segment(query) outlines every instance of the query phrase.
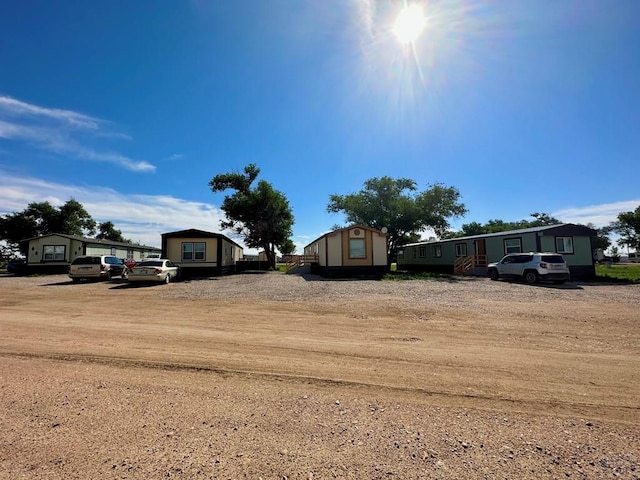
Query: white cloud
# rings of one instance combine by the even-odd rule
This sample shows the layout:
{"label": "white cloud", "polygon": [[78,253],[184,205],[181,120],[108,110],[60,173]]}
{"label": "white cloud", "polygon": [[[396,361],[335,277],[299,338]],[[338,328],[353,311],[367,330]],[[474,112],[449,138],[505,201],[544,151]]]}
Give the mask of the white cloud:
{"label": "white cloud", "polygon": [[375,0],[355,0],[354,4],[355,4],[357,19],[357,26],[360,27],[362,38],[363,36],[362,44],[368,44],[375,39],[375,34],[374,21],[376,14],[376,4]]}
{"label": "white cloud", "polygon": [[103,129],[104,121],[74,111],[47,108],[30,104],[5,96],[0,96],[0,138],[17,141],[30,147],[59,154],[69,155],[77,159],[112,163],[136,172],[154,172],[156,167],[146,161],[132,159],[122,154],[103,150],[91,146],[91,140],[98,137],[102,138],[131,139],[128,136]]}
{"label": "white cloud", "polygon": [[56,206],[60,206],[71,198],[78,200],[97,222],[112,221],[117,229],[121,230],[124,237],[143,244],[153,246],[161,246],[161,233],[192,228],[226,234],[242,245],[242,243],[228,232],[221,232],[219,224],[224,215],[216,205],[179,199],[171,196],[137,195],[127,195],[108,188],[93,186],[76,186],[46,181],[38,178],[9,176],[6,172],[0,171],[0,215],[24,210],[29,203],[47,201]]}
{"label": "white cloud", "polygon": [[551,215],[566,223],[577,223],[584,224],[591,223],[597,227],[603,227],[616,220],[619,213],[635,210],[640,204],[640,199],[631,200],[581,207],[572,207],[552,212]]}
{"label": "white cloud", "polygon": [[0,96],[0,112],[10,115],[23,117],[27,116],[38,117],[45,117],[71,125],[77,128],[88,129],[98,129],[99,120],[95,118],[76,112],[65,110],[42,107],[30,104],[5,96]]}

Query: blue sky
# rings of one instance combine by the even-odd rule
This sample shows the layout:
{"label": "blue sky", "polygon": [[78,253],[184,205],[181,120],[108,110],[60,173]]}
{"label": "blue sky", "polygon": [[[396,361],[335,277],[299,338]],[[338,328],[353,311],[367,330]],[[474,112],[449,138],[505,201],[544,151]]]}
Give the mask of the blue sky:
{"label": "blue sky", "polygon": [[128,239],[159,246],[160,233],[187,228],[220,231],[222,193],[213,194],[207,184],[215,174],[241,170],[247,163],[257,163],[262,177],[287,196],[295,213],[294,242],[301,247],[345,220],[341,215],[325,213],[330,194],[357,193],[367,178],[385,176],[414,178],[421,190],[436,182],[458,188],[470,213],[452,225],[492,219],[520,220],[535,211],[550,213],[564,221],[605,225],[620,212],[635,209],[640,203],[640,3],[636,0],[577,0],[421,1],[427,27],[413,44],[401,45],[391,29],[403,0],[301,0],[33,1],[5,2],[0,17],[0,215],[24,209],[30,202],[47,200],[58,206],[73,196],[98,221],[112,220]]}

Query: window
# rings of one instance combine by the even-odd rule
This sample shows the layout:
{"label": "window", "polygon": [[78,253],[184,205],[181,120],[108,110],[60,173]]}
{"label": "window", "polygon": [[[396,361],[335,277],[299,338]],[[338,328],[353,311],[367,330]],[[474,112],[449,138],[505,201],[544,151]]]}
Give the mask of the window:
{"label": "window", "polygon": [[404,259],[404,250],[398,250],[397,255],[398,259]]}
{"label": "window", "polygon": [[413,247],[411,248],[412,252],[412,257],[414,260],[417,256],[417,251],[416,247]]}
{"label": "window", "polygon": [[206,256],[206,246],[204,242],[183,242],[182,245],[182,261],[201,261],[205,260]]}
{"label": "window", "polygon": [[519,253],[522,252],[521,243],[521,239],[519,238],[513,238],[511,239],[505,239],[504,242],[504,250],[505,254],[515,253]]}
{"label": "window", "polygon": [[439,258],[442,257],[442,246],[440,245],[436,245],[432,247],[433,251],[433,255],[435,258]]}
{"label": "window", "polygon": [[418,254],[420,258],[426,258],[426,246],[420,246],[419,249],[419,254]]}
{"label": "window", "polygon": [[456,257],[466,256],[467,254],[467,245],[464,243],[457,243],[459,244],[455,244],[455,251]]}
{"label": "window", "polygon": [[65,251],[66,247],[63,245],[44,245],[43,248],[43,259],[46,261],[65,261]]}
{"label": "window", "polygon": [[574,254],[573,241],[572,237],[555,237],[556,249],[556,253]]}
{"label": "window", "polygon": [[349,240],[349,258],[366,258],[365,241],[364,239],[357,239],[353,238]]}
{"label": "window", "polygon": [[117,251],[116,247],[111,247],[111,255],[115,256],[116,255]]}
{"label": "window", "polygon": [[532,261],[533,259],[533,255],[525,254],[523,255],[518,255],[516,258],[515,263],[527,263]]}

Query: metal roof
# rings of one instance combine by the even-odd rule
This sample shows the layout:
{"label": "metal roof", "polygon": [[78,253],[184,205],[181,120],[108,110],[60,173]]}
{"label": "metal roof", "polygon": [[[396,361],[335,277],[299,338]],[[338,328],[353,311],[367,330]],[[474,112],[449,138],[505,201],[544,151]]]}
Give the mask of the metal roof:
{"label": "metal roof", "polygon": [[108,246],[122,246],[161,251],[161,248],[126,242],[119,242],[102,239],[90,238],[81,236],[58,233],[51,233],[49,234],[28,238],[21,241],[21,243],[37,239],[53,236],[58,236],[86,243],[96,244]]}
{"label": "metal roof", "polygon": [[453,242],[458,241],[471,240],[490,237],[509,236],[529,233],[544,232],[551,230],[567,227],[588,230],[595,236],[596,231],[586,226],[567,223],[557,224],[511,230],[498,232],[446,239],[436,240],[430,240],[401,245],[400,247],[416,246],[429,244]]}

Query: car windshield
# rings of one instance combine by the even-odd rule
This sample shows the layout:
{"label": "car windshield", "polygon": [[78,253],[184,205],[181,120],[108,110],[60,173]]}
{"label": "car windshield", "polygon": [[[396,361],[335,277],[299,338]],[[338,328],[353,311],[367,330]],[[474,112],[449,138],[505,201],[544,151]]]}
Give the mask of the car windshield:
{"label": "car windshield", "polygon": [[164,266],[162,261],[157,261],[148,260],[140,262],[135,266],[137,267],[160,267]]}
{"label": "car windshield", "polygon": [[564,260],[562,256],[558,255],[544,255],[540,257],[542,261],[550,263],[564,263]]}

